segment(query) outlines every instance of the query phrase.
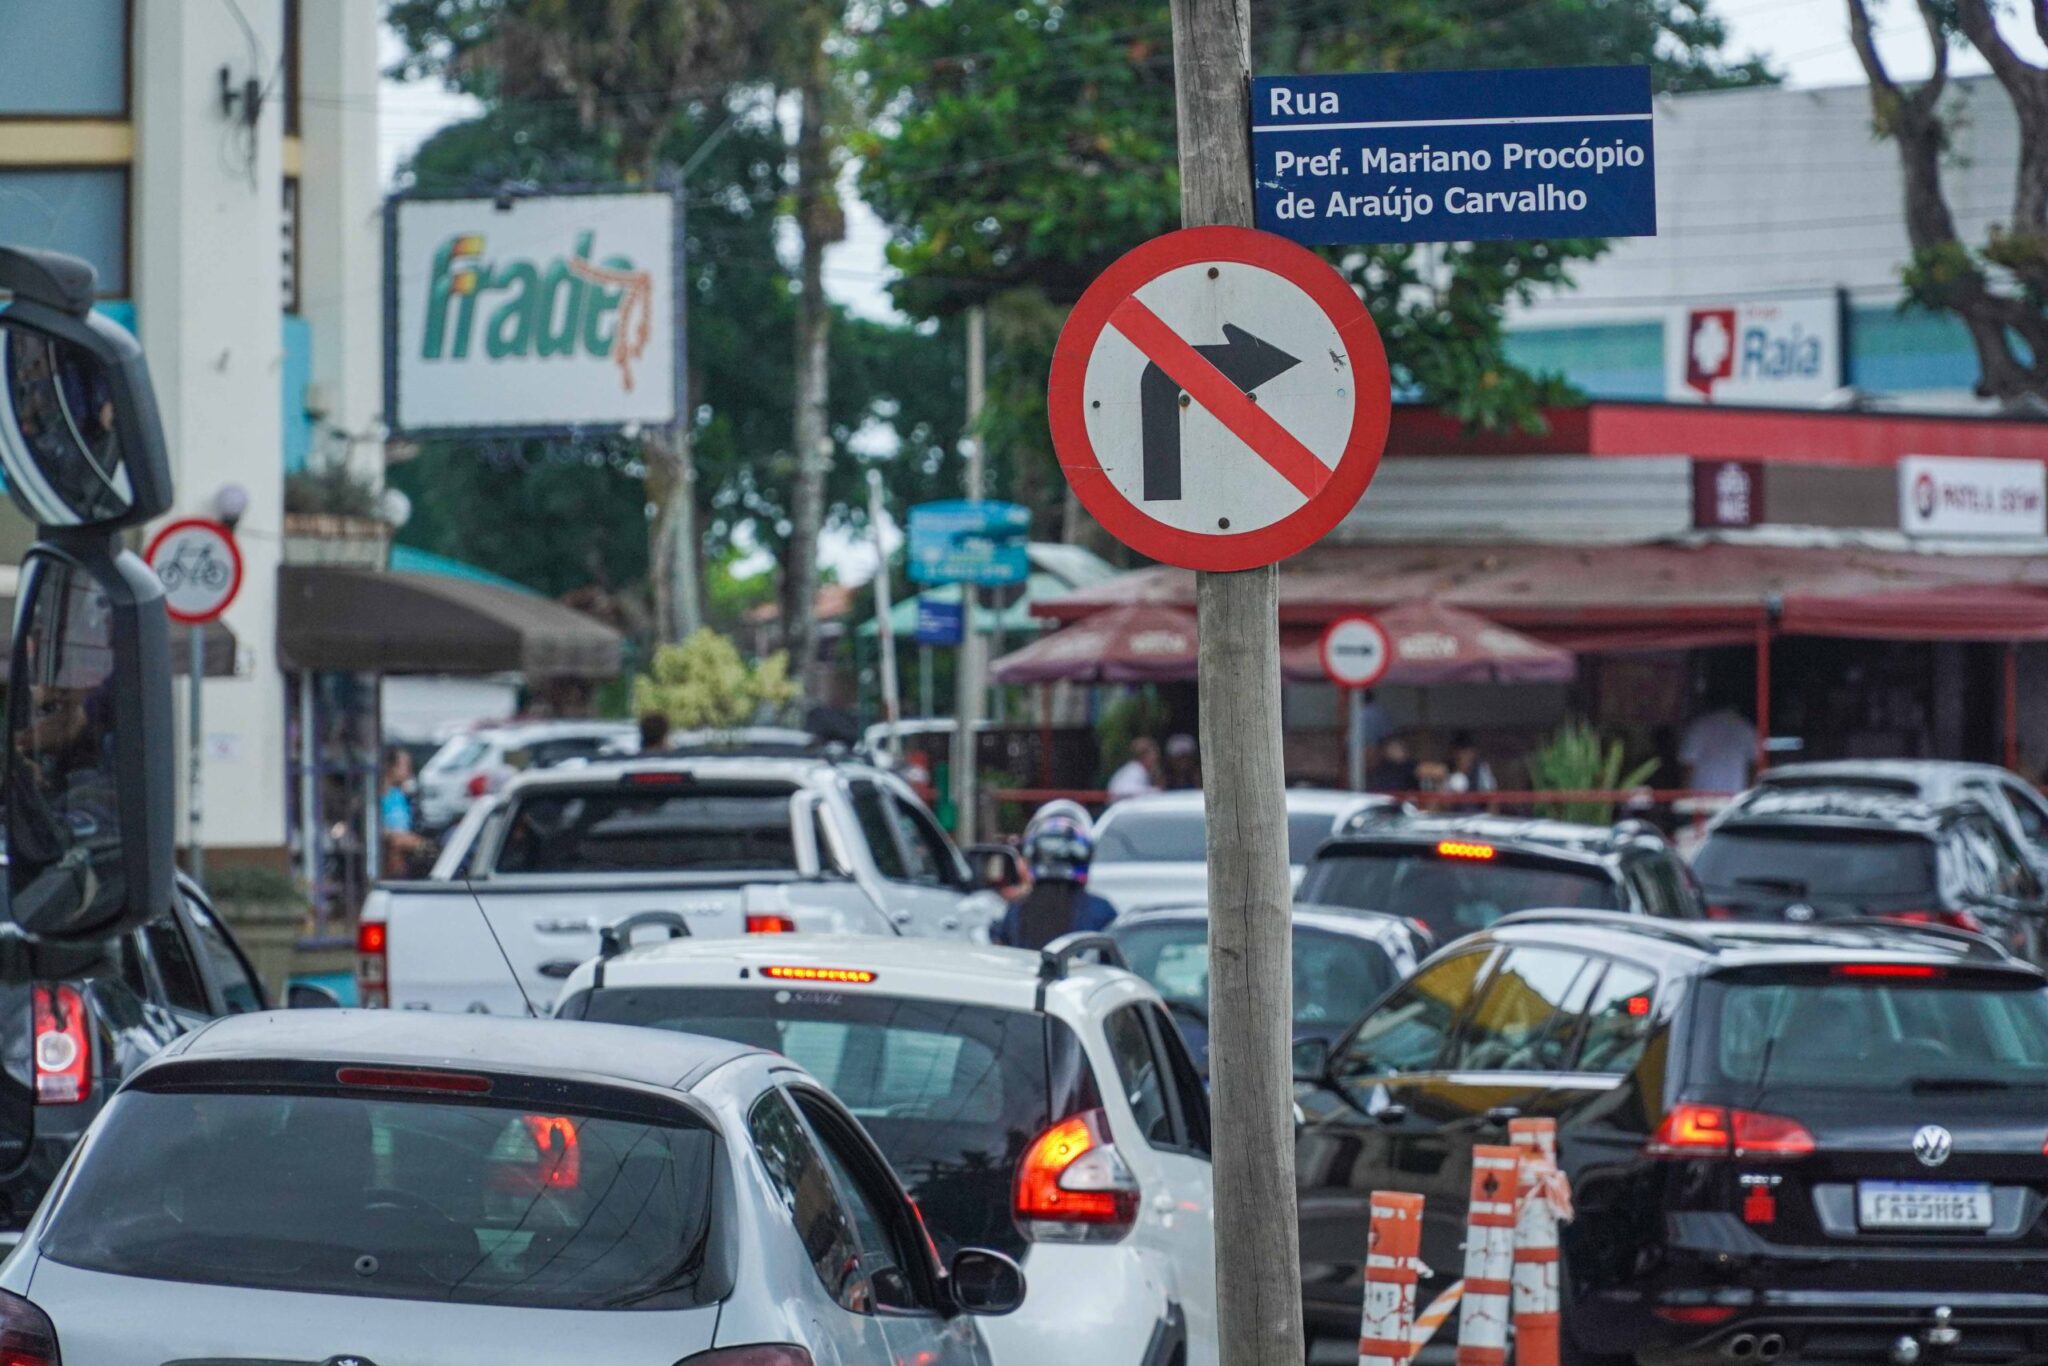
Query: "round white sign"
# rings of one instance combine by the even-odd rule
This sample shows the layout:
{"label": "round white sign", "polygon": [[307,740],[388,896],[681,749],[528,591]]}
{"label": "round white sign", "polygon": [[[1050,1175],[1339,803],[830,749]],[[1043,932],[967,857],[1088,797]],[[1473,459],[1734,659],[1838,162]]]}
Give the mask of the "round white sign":
{"label": "round white sign", "polygon": [[173,621],[191,625],[203,624],[220,616],[233,601],[242,582],[243,564],[231,531],[225,525],[202,519],[189,519],[169,524],[156,535],[146,551],[145,559],[164,586],[167,612]]}
{"label": "round white sign", "polygon": [[1334,683],[1344,687],[1361,688],[1373,686],[1385,676],[1392,661],[1392,649],[1388,635],[1378,623],[1369,617],[1355,616],[1337,620],[1325,631],[1319,650],[1325,672]]}

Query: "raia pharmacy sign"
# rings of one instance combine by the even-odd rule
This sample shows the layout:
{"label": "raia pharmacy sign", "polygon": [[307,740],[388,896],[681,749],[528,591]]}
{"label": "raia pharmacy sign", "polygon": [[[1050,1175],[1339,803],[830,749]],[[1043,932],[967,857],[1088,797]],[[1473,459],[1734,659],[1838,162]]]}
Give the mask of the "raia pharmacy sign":
{"label": "raia pharmacy sign", "polygon": [[1840,298],[1833,293],[1808,296],[1689,304],[1673,309],[1667,317],[1665,339],[1666,398],[1673,402],[1806,406],[1819,404],[1846,384]]}
{"label": "raia pharmacy sign", "polygon": [[394,431],[413,434],[455,431],[544,433],[629,429],[670,424],[678,415],[683,337],[678,277],[681,264],[679,211],[674,197],[661,193],[606,193],[470,199],[396,198],[387,209],[387,420]]}

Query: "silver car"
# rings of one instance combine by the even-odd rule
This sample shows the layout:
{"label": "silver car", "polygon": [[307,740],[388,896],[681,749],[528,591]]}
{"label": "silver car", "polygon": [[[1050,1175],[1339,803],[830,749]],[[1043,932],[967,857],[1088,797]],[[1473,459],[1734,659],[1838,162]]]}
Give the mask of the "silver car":
{"label": "silver car", "polygon": [[913,1206],[858,1123],[804,1071],[778,1055],[694,1036],[571,1022],[335,1011],[243,1016],[184,1039],[126,1083],[90,1131],[65,1177],[0,1270],[0,1359],[29,1366],[122,1366],[221,1360],[402,1366],[501,1366],[507,1362],[602,1362],[612,1366],[854,1366],[890,1361],[985,1366],[989,1357],[972,1315],[1013,1310],[1023,1297],[1022,1273],[1002,1254],[964,1250],[942,1271]]}

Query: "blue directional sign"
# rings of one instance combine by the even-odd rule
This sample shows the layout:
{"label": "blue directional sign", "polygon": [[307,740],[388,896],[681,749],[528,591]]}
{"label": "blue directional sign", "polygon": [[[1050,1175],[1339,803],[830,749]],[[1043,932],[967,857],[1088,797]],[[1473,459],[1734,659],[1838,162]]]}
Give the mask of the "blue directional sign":
{"label": "blue directional sign", "polygon": [[1381,73],[1257,78],[1253,90],[1253,153],[1257,227],[1307,245],[1656,235],[1650,72],[1646,66],[1452,72]]}
{"label": "blue directional sign", "polygon": [[921,583],[965,583],[982,586],[996,586],[1022,582],[1029,577],[1028,541],[1030,525],[1030,511],[1021,505],[991,501],[952,501],[916,505],[909,512],[908,572],[913,581]]}
{"label": "blue directional sign", "polygon": [[914,635],[915,643],[921,646],[959,646],[964,636],[964,617],[961,603],[940,601],[921,596],[917,600],[917,609]]}

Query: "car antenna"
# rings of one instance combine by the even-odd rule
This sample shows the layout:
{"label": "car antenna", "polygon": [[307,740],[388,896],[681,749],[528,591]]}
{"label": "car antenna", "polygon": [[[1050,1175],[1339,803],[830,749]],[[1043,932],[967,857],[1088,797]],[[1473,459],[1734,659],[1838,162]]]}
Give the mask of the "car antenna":
{"label": "car antenna", "polygon": [[470,880],[464,877],[463,885],[469,893],[483,923],[506,966],[514,986],[523,1002],[527,1017],[536,1019],[543,1018],[521,982],[516,969]]}

